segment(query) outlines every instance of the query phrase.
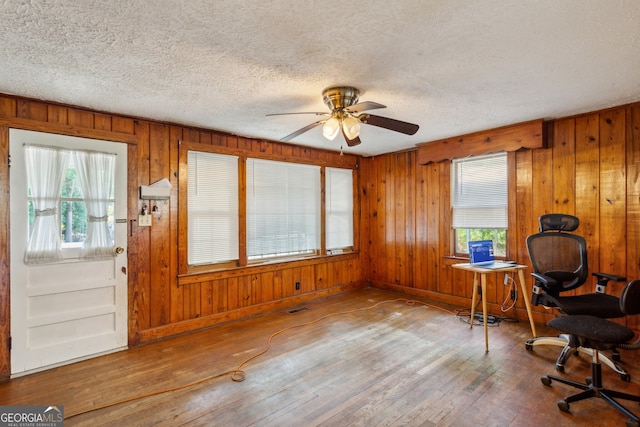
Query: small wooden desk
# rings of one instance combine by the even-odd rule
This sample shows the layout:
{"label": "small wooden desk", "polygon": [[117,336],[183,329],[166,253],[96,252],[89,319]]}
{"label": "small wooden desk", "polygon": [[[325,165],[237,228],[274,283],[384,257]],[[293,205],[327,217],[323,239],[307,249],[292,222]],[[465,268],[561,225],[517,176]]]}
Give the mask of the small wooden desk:
{"label": "small wooden desk", "polygon": [[478,289],[478,277],[480,282],[482,297],[483,318],[485,339],[486,352],[489,352],[488,337],[486,290],[486,275],[490,273],[504,273],[517,271],[522,295],[524,300],[531,329],[534,337],[537,336],[532,314],[530,301],[527,297],[528,291],[525,284],[524,271],[528,266],[524,265],[514,264],[505,268],[495,269],[482,268],[481,266],[473,266],[468,263],[462,263],[460,264],[453,264],[452,267],[469,271],[474,273],[472,300],[470,319],[470,329],[473,325]]}

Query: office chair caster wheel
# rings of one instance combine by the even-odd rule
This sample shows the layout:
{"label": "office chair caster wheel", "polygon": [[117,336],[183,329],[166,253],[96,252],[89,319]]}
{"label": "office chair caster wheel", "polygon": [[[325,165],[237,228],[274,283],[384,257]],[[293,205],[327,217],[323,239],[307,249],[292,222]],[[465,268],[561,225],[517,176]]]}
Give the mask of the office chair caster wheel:
{"label": "office chair caster wheel", "polygon": [[560,372],[561,373],[565,372],[564,371],[564,365],[556,364],[555,367],[556,371]]}
{"label": "office chair caster wheel", "polygon": [[541,382],[546,386],[550,386],[552,382],[552,380],[546,376],[541,378]]}
{"label": "office chair caster wheel", "polygon": [[630,382],[631,379],[630,374],[626,373],[624,374],[620,374],[620,378],[624,381],[626,382]]}
{"label": "office chair caster wheel", "polygon": [[569,412],[570,406],[565,400],[561,400],[557,402],[557,405],[560,410],[564,412]]}
{"label": "office chair caster wheel", "polygon": [[626,426],[629,427],[640,427],[640,422],[636,420],[632,419],[628,419],[626,422]]}

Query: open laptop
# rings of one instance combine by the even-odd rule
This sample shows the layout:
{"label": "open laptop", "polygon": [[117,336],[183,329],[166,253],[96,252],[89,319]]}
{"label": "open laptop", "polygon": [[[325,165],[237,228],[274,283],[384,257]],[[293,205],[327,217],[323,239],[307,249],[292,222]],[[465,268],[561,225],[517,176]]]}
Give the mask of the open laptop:
{"label": "open laptop", "polygon": [[480,241],[469,241],[468,246],[471,265],[489,269],[498,269],[511,267],[516,263],[512,262],[495,261],[494,256],[493,240],[482,240]]}

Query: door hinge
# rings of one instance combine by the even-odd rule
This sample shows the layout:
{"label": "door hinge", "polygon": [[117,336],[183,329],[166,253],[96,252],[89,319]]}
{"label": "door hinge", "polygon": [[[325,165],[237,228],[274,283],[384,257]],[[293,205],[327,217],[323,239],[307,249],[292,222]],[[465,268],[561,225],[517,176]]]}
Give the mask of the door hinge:
{"label": "door hinge", "polygon": [[11,155],[8,155],[8,167],[11,167]]}
{"label": "door hinge", "polygon": [[7,347],[8,351],[11,351],[12,349],[12,337],[8,337],[7,340]]}

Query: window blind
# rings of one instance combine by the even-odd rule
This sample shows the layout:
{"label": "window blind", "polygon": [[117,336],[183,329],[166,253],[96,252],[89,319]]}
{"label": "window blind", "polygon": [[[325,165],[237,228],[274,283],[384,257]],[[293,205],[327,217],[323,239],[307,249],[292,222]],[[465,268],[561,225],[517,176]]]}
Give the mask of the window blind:
{"label": "window blind", "polygon": [[233,156],[202,152],[188,151],[188,183],[187,187],[188,223],[188,265],[198,265],[216,263],[234,260],[238,259],[239,247],[238,176],[238,158]]}
{"label": "window blind", "polygon": [[255,159],[247,159],[247,259],[252,260],[270,257],[309,253],[320,249],[320,167],[316,166]]}
{"label": "window blind", "polygon": [[507,213],[507,158],[506,153],[500,153],[484,156],[452,160],[452,210],[453,216],[452,220],[453,228],[507,228],[508,222]]}
{"label": "window blind", "polygon": [[326,212],[326,242],[327,250],[350,247],[353,247],[353,174],[351,169],[328,168],[328,166],[325,170]]}

